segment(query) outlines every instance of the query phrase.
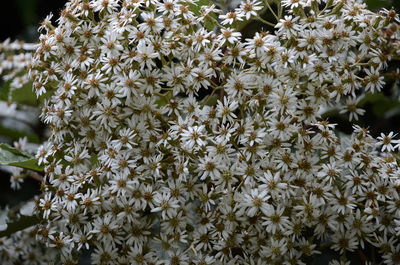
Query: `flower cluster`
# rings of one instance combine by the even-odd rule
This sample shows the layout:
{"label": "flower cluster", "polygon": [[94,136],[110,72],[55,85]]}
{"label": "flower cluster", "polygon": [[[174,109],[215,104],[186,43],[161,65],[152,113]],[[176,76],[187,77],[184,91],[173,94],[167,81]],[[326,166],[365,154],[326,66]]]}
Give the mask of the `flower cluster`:
{"label": "flower cluster", "polygon": [[[31,81],[28,75],[27,68],[32,60],[32,51],[36,50],[36,45],[31,43],[19,42],[16,41],[12,42],[8,39],[0,44],[0,72],[1,78],[3,82],[9,82],[9,87],[10,87],[8,95],[9,95],[8,103],[11,104],[12,100],[11,98],[12,92],[20,88]],[[15,108],[15,104],[13,107]]]}
{"label": "flower cluster", "polygon": [[[391,57],[399,55],[399,19],[395,12],[385,10],[377,14],[368,11],[362,2],[354,0],[282,0],[275,10],[267,1],[246,0],[228,14],[222,14],[215,5],[202,6],[191,0],[70,0],[62,12],[56,27],[52,24],[50,15],[42,24],[43,34],[32,61],[31,74],[37,96],[45,98],[41,118],[51,130],[49,141],[38,150],[37,158],[45,167],[46,175],[42,187],[44,195],[36,202],[43,222],[34,230],[36,237],[58,253],[59,263],[76,264],[81,250],[90,249],[92,264],[304,264],[328,248],[340,255],[343,263],[347,262],[347,253],[366,248],[375,248],[387,264],[400,264],[400,169],[394,153],[400,146],[393,133],[374,140],[366,130],[355,125],[352,135],[337,137],[334,125],[322,119],[321,114],[329,107],[338,107],[353,120],[365,112],[356,105],[364,94],[381,90],[384,84],[382,73]],[[275,32],[257,32],[253,37],[244,39],[239,31],[240,25],[253,19],[259,19]],[[275,25],[258,15],[268,9],[277,20]],[[373,259],[366,254],[365,261]]]}

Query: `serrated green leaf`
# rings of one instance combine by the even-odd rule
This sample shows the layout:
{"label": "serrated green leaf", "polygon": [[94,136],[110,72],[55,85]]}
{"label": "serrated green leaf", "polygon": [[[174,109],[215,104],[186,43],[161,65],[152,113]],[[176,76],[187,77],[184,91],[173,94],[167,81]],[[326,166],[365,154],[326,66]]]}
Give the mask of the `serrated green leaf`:
{"label": "serrated green leaf", "polygon": [[37,161],[34,157],[8,145],[4,144],[0,144],[0,164],[3,165],[9,165],[18,167],[32,170],[41,172],[43,171],[43,167],[38,165]]}

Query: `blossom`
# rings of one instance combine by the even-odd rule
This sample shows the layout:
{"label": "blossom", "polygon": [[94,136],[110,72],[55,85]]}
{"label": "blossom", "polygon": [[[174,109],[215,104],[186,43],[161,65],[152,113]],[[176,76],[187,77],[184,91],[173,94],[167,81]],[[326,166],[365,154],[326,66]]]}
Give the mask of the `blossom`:
{"label": "blossom", "polygon": [[397,134],[395,134],[392,132],[391,132],[387,135],[386,135],[383,133],[376,139],[380,141],[376,144],[379,146],[382,146],[381,150],[382,152],[386,150],[389,152],[394,151],[397,146],[397,145],[394,148],[393,144],[398,144],[400,143],[400,141],[399,140],[395,140],[392,138],[395,138]]}
{"label": "blossom", "polygon": [[194,147],[195,146],[201,146],[205,145],[205,143],[202,139],[203,134],[204,126],[194,126],[192,127],[187,128],[189,129],[184,129],[181,135],[181,138],[184,144],[184,146],[190,149]]}
{"label": "blossom", "polygon": [[[201,1],[140,0],[136,1],[99,0],[93,1],[70,0],[54,26],[47,18],[42,27],[42,34],[35,53],[30,48],[28,56],[18,55],[21,45],[7,42],[0,47],[0,69],[15,90],[29,80],[25,69],[28,65],[35,92],[43,103],[40,117],[49,127],[49,137],[37,152],[37,161],[44,166],[42,193],[37,200],[37,211],[43,220],[37,226],[5,239],[14,243],[0,243],[0,260],[27,257],[27,252],[46,253],[53,259],[67,264],[76,262],[83,248],[90,249],[92,264],[196,263],[247,264],[303,264],[323,251],[322,243],[337,253],[354,252],[360,247],[374,248],[383,262],[390,263],[398,250],[399,175],[398,162],[394,153],[400,145],[394,133],[382,134],[376,139],[365,129],[355,125],[349,135],[344,135],[322,115],[325,111],[338,108],[340,113],[348,113],[350,123],[364,113],[362,100],[366,93],[378,91],[383,87],[387,61],[396,57],[399,38],[397,16],[389,11],[379,14],[371,13],[359,0],[329,1],[284,0],[277,9],[265,1],[245,0],[226,14],[215,5],[201,6]],[[241,27],[255,17],[273,32],[247,32]],[[276,19],[276,25],[258,16],[261,9]],[[19,170],[13,179],[15,185],[26,170]],[[36,255],[39,263],[49,264],[44,255]],[[19,112],[13,107],[8,116]]]}
{"label": "blossom", "polygon": [[242,11],[244,14],[247,20],[249,20],[252,16],[256,16],[258,15],[257,12],[258,11],[262,9],[261,3],[255,0],[247,0],[241,3],[238,11]]}

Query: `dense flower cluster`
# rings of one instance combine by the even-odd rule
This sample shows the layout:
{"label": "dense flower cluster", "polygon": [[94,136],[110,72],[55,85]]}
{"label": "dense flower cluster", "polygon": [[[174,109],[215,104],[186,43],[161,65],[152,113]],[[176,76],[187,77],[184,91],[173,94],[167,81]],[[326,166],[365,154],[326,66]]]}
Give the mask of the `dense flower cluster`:
{"label": "dense flower cluster", "polygon": [[[325,109],[337,106],[353,120],[365,112],[356,105],[365,93],[380,91],[384,84],[382,74],[391,56],[398,56],[400,32],[396,13],[385,10],[377,14],[368,11],[362,2],[354,0],[282,0],[276,11],[265,1],[247,0],[225,15],[213,5],[199,7],[193,0],[90,0],[70,0],[62,12],[57,26],[53,26],[50,15],[42,24],[43,35],[33,59],[31,71],[37,95],[46,98],[41,117],[51,130],[50,140],[39,149],[37,157],[46,169],[46,179],[42,186],[44,194],[36,203],[44,222],[32,232],[50,248],[58,250],[60,263],[75,264],[81,250],[91,249],[92,264],[304,264],[327,247],[341,255],[341,265],[347,262],[345,253],[368,247],[378,249],[386,264],[400,264],[400,168],[393,152],[398,151],[400,144],[393,133],[373,139],[366,130],[355,125],[353,135],[340,137],[335,134],[335,126],[320,118]],[[259,32],[244,40],[238,30],[240,23],[254,19],[263,21],[267,29],[272,23],[259,16],[260,10],[270,10],[277,20],[273,33]]]}

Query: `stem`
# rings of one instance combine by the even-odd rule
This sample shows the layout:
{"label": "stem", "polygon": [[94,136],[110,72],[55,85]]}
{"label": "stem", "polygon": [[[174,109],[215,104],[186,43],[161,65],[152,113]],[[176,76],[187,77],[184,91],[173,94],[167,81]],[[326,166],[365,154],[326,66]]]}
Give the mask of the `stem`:
{"label": "stem", "polygon": [[207,15],[208,18],[212,20],[215,24],[216,25],[220,28],[222,28],[226,30],[227,28],[223,25],[218,22],[218,20],[213,17],[209,15]]}
{"label": "stem", "polygon": [[361,261],[363,261],[365,263],[369,260],[367,258],[362,251],[358,249],[357,253]]}
{"label": "stem", "polygon": [[203,106],[207,105],[207,104],[212,97],[218,89],[223,89],[223,87],[219,86],[217,86],[213,88],[213,90],[206,100],[204,102],[202,105]]}
{"label": "stem", "polygon": [[259,16],[257,17],[256,18],[256,19],[272,27],[275,27],[276,25],[263,19]]}
{"label": "stem", "polygon": [[29,174],[29,178],[30,177],[35,180],[39,182],[42,182],[43,180],[43,176],[42,176],[39,174],[35,172],[31,173],[33,174]]}
{"label": "stem", "polygon": [[193,244],[189,246],[185,251],[180,254],[183,255],[190,251],[191,249],[196,257],[197,255],[197,251],[195,249]]}
{"label": "stem", "polygon": [[269,6],[268,0],[266,0],[264,1],[266,5],[273,15],[277,21],[278,23],[279,21],[279,19],[277,15],[273,10],[270,5]]}

